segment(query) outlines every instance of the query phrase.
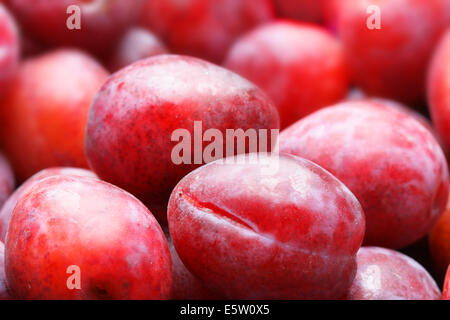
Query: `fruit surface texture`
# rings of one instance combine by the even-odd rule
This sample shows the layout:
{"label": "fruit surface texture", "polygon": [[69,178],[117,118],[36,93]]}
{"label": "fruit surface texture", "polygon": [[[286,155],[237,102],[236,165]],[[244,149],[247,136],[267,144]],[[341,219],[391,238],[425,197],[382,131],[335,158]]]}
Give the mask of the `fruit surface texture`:
{"label": "fruit surface texture", "polygon": [[344,53],[340,43],[329,34],[326,29],[316,25],[289,21],[282,21],[263,25],[240,38],[232,47],[224,63],[226,67],[238,73],[256,84],[266,91],[278,107],[281,120],[281,127],[284,128],[301,118],[321,108],[337,102],[346,96],[349,84],[347,65],[345,61]]}
{"label": "fruit surface texture", "polygon": [[[123,190],[93,178],[74,176],[53,176],[40,181],[30,188],[20,199],[13,213],[6,240],[5,263],[7,281],[15,295],[21,299],[169,299],[172,282],[171,261],[168,246],[163,233],[156,220],[143,204]],[[75,278],[71,279],[70,274],[76,275],[79,270],[79,284]],[[71,285],[78,286],[76,290],[70,290]]]}
{"label": "fruit surface texture", "polygon": [[220,296],[233,299],[335,299],[344,295],[355,275],[355,255],[361,244],[365,226],[363,213],[360,205],[352,193],[340,182],[325,170],[306,160],[290,156],[274,157],[260,155],[258,161],[252,162],[247,154],[235,157],[235,164],[214,162],[200,168],[185,177],[173,191],[169,204],[168,215],[170,231],[175,248],[186,267],[209,289]]}
{"label": "fruit surface texture", "polygon": [[[232,72],[207,62],[194,58],[175,55],[161,55],[151,58],[142,60],[112,75],[103,86],[93,102],[88,121],[85,148],[89,165],[100,178],[112,183],[132,193],[152,208],[156,206],[166,206],[171,192],[179,180],[192,170],[204,163],[202,158],[204,147],[200,151],[200,162],[196,162],[194,156],[196,152],[194,145],[188,155],[190,163],[174,161],[173,154],[174,147],[179,144],[180,137],[173,139],[173,134],[181,130],[188,133],[194,141],[194,122],[200,123],[204,133],[209,128],[218,130],[225,138],[227,129],[258,129],[279,129],[279,117],[276,109],[268,97],[256,86]],[[225,139],[223,150],[227,149]],[[164,208],[161,215],[167,215]],[[272,143],[268,143],[269,150]]]}
{"label": "fruit surface texture", "polygon": [[364,247],[359,250],[357,257],[358,270],[354,281],[349,291],[347,299],[354,300],[439,300],[441,297],[441,293],[436,283],[431,276],[421,265],[411,258],[403,254],[392,250],[376,247]]}
{"label": "fruit surface texture", "polygon": [[21,66],[5,96],[0,106],[0,144],[3,148],[12,165],[18,181],[22,182],[34,174],[46,168],[56,166],[64,166],[87,167],[84,151],[84,141],[87,118],[91,102],[96,93],[108,76],[107,71],[89,56],[79,51],[70,49],[61,49],[24,61]]}
{"label": "fruit surface texture", "polygon": [[374,245],[392,248],[400,248],[413,243],[427,234],[432,226],[443,212],[447,203],[449,185],[447,163],[442,150],[431,132],[412,116],[379,102],[369,101],[350,101],[323,109],[299,121],[280,134],[280,152],[300,156],[316,163],[329,171],[339,179],[353,192],[360,202],[365,212],[367,227],[365,238],[365,245]]}

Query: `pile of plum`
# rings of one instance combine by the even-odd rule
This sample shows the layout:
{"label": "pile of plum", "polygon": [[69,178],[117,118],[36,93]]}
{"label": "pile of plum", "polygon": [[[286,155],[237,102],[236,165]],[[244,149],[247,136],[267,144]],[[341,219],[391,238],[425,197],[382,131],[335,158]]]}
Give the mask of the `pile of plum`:
{"label": "pile of plum", "polygon": [[[450,242],[449,174],[447,157],[450,153],[450,0],[2,0],[0,6],[0,299],[266,299],[429,300],[450,299]],[[251,140],[251,132],[279,133],[267,138],[268,148],[239,147],[233,139]],[[181,151],[177,148],[184,134],[192,138]]]}

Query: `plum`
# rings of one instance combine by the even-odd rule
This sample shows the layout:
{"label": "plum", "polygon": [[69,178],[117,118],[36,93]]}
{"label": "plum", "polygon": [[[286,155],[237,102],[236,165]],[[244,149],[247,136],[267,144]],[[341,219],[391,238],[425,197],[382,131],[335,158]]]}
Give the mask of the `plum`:
{"label": "plum", "polygon": [[447,268],[450,263],[450,202],[448,202],[446,209],[444,213],[439,219],[433,227],[429,235],[429,247],[433,262],[434,268],[435,266],[437,272],[440,276],[444,275]]}
{"label": "plum", "polygon": [[[204,132],[212,128],[225,136],[228,129],[277,130],[279,126],[279,116],[276,109],[268,97],[252,83],[229,71],[200,59],[175,55],[161,55],[142,60],[112,75],[105,83],[93,101],[88,120],[85,148],[89,165],[101,179],[112,183],[132,193],[144,202],[161,222],[165,220],[168,197],[177,182],[189,172],[204,163],[204,157],[198,161],[194,159],[198,153],[194,144],[190,153],[186,151],[189,161],[178,162],[174,161],[173,150],[179,144],[172,136],[180,130],[195,138],[198,134],[194,130],[197,122]],[[272,142],[268,142],[268,150],[272,146]],[[236,153],[240,152],[236,145]],[[203,149],[201,144],[200,157]]]}
{"label": "plum", "polygon": [[447,163],[443,152],[432,133],[412,116],[382,103],[382,101],[348,101],[321,110],[299,121],[280,134],[280,152],[300,156],[316,163],[329,171],[344,183],[356,196],[364,209],[367,225],[364,244],[393,248],[401,248],[413,243],[426,235],[444,210],[447,202],[449,188]]}
{"label": "plum", "polygon": [[430,131],[443,148],[443,145],[440,138],[432,124],[430,120],[422,114],[406,105],[393,100],[381,98],[368,98],[369,100],[383,105],[384,106],[391,107],[401,112],[408,114],[414,118]]}
{"label": "plum", "polygon": [[364,92],[357,89],[353,89],[348,95],[347,100],[351,100],[370,101],[380,104],[384,107],[389,107],[393,108],[398,111],[403,112],[413,117],[431,132],[436,139],[439,143],[445,153],[445,147],[440,137],[434,127],[430,119],[418,111],[404,104],[394,100],[383,98],[371,97],[367,97]]}
{"label": "plum", "polygon": [[19,182],[22,182],[38,171],[53,166],[64,166],[87,167],[84,151],[84,141],[87,118],[91,102],[96,92],[107,78],[108,74],[95,60],[83,53],[76,50],[66,49],[61,49],[24,61],[6,94],[0,106],[0,144],[10,161]]}
{"label": "plum", "polygon": [[352,285],[347,295],[347,300],[439,300],[441,297],[441,293],[436,283],[430,275],[421,265],[411,258],[401,253],[388,249],[376,247],[362,247],[357,254],[357,273]]}
{"label": "plum", "polygon": [[[353,80],[360,87],[369,94],[393,99],[411,105],[418,105],[422,103],[425,97],[425,83],[427,67],[433,50],[445,28],[450,26],[450,2],[446,0],[339,0],[334,2],[333,15],[338,33],[343,43]],[[380,24],[376,24],[378,16]]]}
{"label": "plum", "polygon": [[[343,296],[350,285],[355,273],[355,256],[362,242],[365,226],[363,211],[355,196],[336,178],[318,166],[306,160],[291,156],[261,154],[246,154],[210,163],[185,176],[176,187],[170,198],[168,212],[169,230],[176,250],[184,265],[212,292],[223,297],[233,299],[334,299]],[[251,159],[258,155],[257,162]]]}
{"label": "plum", "polygon": [[444,284],[443,295],[442,299],[445,300],[450,300],[450,264],[447,271],[447,275],[446,275]]}
{"label": "plum", "polygon": [[174,300],[209,300],[214,299],[218,300],[220,298],[218,296],[212,293],[206,288],[202,284],[184,265],[177,253],[175,249],[169,233],[168,235],[168,231],[166,235],[168,243],[172,261],[173,283],[171,299]]}
{"label": "plum", "polygon": [[449,108],[450,102],[450,29],[442,39],[434,54],[431,64],[428,76],[428,101],[429,103],[431,116],[435,127],[444,144],[447,151],[450,151],[450,128],[449,124],[450,120],[450,112]]}
{"label": "plum", "polygon": [[116,71],[137,61],[146,58],[156,55],[168,53],[168,50],[162,42],[151,32],[142,28],[132,28],[125,34],[119,42],[113,54],[108,60],[108,68],[112,71]]}
{"label": "plum", "polygon": [[5,91],[9,81],[12,78],[18,67],[19,62],[20,48],[18,30],[14,19],[4,5],[0,3],[0,48],[1,52],[0,61],[0,95]]}
{"label": "plum", "polygon": [[[93,53],[101,56],[108,53],[125,31],[134,24],[138,22],[142,6],[142,0],[134,1],[122,0],[10,0],[9,5],[25,32],[44,43],[54,46],[73,46],[85,49]],[[76,23],[75,15],[77,11],[73,8],[79,8],[79,14],[80,29],[72,29],[67,26]]]}
{"label": "plum", "polygon": [[1,210],[8,198],[14,190],[15,184],[15,179],[13,174],[12,169],[7,159],[0,153],[0,208]]}
{"label": "plum", "polygon": [[19,199],[12,216],[5,244],[5,268],[7,280],[11,290],[19,299],[143,299],[169,299],[172,281],[171,260],[167,242],[161,229],[154,217],[142,203],[128,193],[114,186],[94,178],[77,176],[66,176],[60,175],[46,178],[33,185]]}
{"label": "plum", "polygon": [[3,242],[0,242],[0,300],[9,300],[13,299],[13,297],[8,287],[8,286],[5,273],[4,256],[5,252],[5,248]]}
{"label": "plum", "polygon": [[267,92],[279,109],[282,129],[301,118],[323,107],[337,102],[346,96],[349,84],[348,74],[343,50],[341,46],[325,29],[315,25],[288,21],[281,21],[261,26],[238,39],[230,50],[223,65],[248,79],[258,85]]}
{"label": "plum", "polygon": [[271,0],[187,0],[183,1],[173,0],[147,0],[142,17],[142,24],[158,34],[174,53],[196,56],[217,63],[221,63],[229,47],[238,36],[258,25],[271,21],[274,17],[274,11]]}
{"label": "plum", "polygon": [[11,195],[0,209],[0,241],[4,242],[6,239],[6,235],[11,217],[18,200],[29,188],[37,182],[45,178],[56,175],[70,175],[91,177],[96,178],[97,176],[91,171],[83,169],[78,168],[62,167],[58,167],[54,168],[49,168],[41,171],[37,173],[31,177],[26,181]]}

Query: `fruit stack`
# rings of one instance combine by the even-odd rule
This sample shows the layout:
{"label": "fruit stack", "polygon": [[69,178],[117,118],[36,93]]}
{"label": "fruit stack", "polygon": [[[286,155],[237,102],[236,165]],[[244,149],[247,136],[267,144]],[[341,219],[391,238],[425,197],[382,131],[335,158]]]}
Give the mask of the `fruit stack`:
{"label": "fruit stack", "polygon": [[450,0],[3,0],[0,9],[0,299],[252,299],[427,300],[450,299],[450,272],[444,277],[450,263],[450,216],[448,159],[450,154]]}

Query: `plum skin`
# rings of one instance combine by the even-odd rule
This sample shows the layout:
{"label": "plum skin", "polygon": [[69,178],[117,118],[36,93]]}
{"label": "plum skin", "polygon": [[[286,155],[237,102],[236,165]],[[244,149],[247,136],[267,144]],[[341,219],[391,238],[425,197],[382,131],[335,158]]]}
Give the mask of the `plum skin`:
{"label": "plum skin", "polygon": [[301,23],[286,20],[263,25],[239,38],[229,51],[224,63],[225,67],[239,74],[253,82],[266,91],[278,107],[281,121],[281,128],[284,128],[301,118],[321,108],[337,102],[346,96],[349,84],[348,72],[342,45],[328,33],[327,30],[313,24]]}
{"label": "plum skin", "polygon": [[441,297],[441,293],[436,283],[431,276],[421,265],[411,258],[401,253],[388,249],[376,247],[363,247],[358,251],[357,258],[358,271],[347,296],[347,300],[439,300]]}
{"label": "plum skin", "polygon": [[172,52],[180,54],[198,57],[216,63],[221,63],[228,49],[238,36],[260,24],[266,23],[274,19],[274,10],[271,0],[187,0],[182,2],[175,0],[146,0],[142,16],[142,25],[156,33],[167,45]]}
{"label": "plum skin", "polygon": [[433,265],[440,276],[444,275],[450,262],[450,200],[447,204],[446,210],[432,228],[428,238],[430,251],[433,262]]}
{"label": "plum skin", "polygon": [[450,300],[450,265],[449,265],[446,276],[444,282],[443,296],[442,299],[445,300]]}
{"label": "plum skin", "polygon": [[[363,212],[354,195],[340,182],[325,170],[306,160],[289,156],[279,156],[279,171],[262,174],[261,170],[266,165],[255,163],[235,164],[222,164],[216,161],[202,167],[183,178],[174,190],[169,201],[168,216],[170,233],[176,250],[184,264],[209,290],[220,296],[233,299],[317,299],[338,298],[345,293],[354,277],[355,267],[355,255],[361,244],[365,227]],[[240,155],[234,159],[243,159],[249,155]],[[273,164],[274,158],[269,158],[269,165]],[[260,155],[264,162],[268,158]]]}
{"label": "plum skin", "polygon": [[84,140],[86,124],[91,101],[98,90],[108,75],[107,71],[102,67],[91,57],[79,51],[70,49],[61,49],[24,61],[5,95],[0,107],[0,144],[12,165],[18,181],[22,182],[37,172],[48,167],[59,166],[87,167],[84,151]]}
{"label": "plum skin", "polygon": [[0,207],[0,241],[5,242],[8,228],[12,214],[17,202],[24,193],[32,186],[37,182],[45,178],[56,175],[68,175],[83,176],[95,178],[98,177],[91,171],[79,168],[61,167],[54,167],[52,168],[45,169],[37,173],[24,182],[20,187],[13,192],[4,204],[3,207]]}
{"label": "plum skin", "polygon": [[108,69],[114,72],[119,70],[139,60],[153,56],[163,54],[167,54],[168,50],[164,44],[151,32],[145,29],[136,27],[129,30],[125,33],[115,48],[114,52],[108,60]]}
{"label": "plum skin", "polygon": [[[203,132],[210,128],[219,129],[225,137],[225,129],[279,129],[279,115],[269,98],[257,87],[234,73],[200,59],[175,55],[160,55],[142,60],[112,75],[105,83],[96,96],[89,113],[85,146],[85,153],[90,167],[102,179],[127,190],[147,204],[161,222],[165,219],[168,199],[177,182],[188,173],[200,165],[193,164],[175,165],[171,158],[172,149],[179,143],[171,140],[172,132],[181,128],[188,130],[193,137],[193,121],[202,121]],[[158,214],[158,207],[164,209]]]}
{"label": "plum skin", "polygon": [[7,282],[5,272],[4,256],[5,252],[5,247],[3,243],[4,242],[0,242],[0,300],[12,300],[13,296],[10,291]]}
{"label": "plum skin", "polygon": [[[40,181],[30,188],[19,200],[12,217],[5,245],[5,267],[7,280],[12,292],[20,299],[169,299],[172,284],[171,261],[168,246],[161,228],[146,207],[130,194],[114,186],[94,178],[77,176],[61,176],[50,177]],[[80,266],[81,274],[81,289],[69,290],[66,283],[69,276],[65,271],[72,265]]]}
{"label": "plum skin", "polygon": [[[330,14],[331,23],[335,26],[345,49],[353,81],[358,86],[371,95],[389,98],[411,105],[420,105],[425,99],[425,87],[426,71],[434,48],[438,41],[440,36],[450,24],[450,3],[446,0],[419,1],[415,0],[333,0],[329,5],[333,6],[333,14]],[[367,24],[370,15],[366,12],[370,5],[374,5],[380,8],[381,16],[381,29],[368,29]]]}
{"label": "plum skin", "polygon": [[447,202],[449,188],[447,163],[443,152],[432,133],[412,116],[379,102],[369,100],[344,102],[321,110],[299,121],[280,133],[280,152],[300,156],[316,163],[332,173],[352,191],[361,203],[366,216],[367,227],[364,244],[392,248],[401,248],[413,243],[426,235],[444,210]]}
{"label": "plum skin", "polygon": [[450,120],[450,112],[447,110],[450,103],[450,32],[449,30],[443,37],[434,54],[430,67],[428,75],[428,101],[429,103],[431,116],[435,127],[445,146],[446,151],[450,152],[450,127],[448,124]]}
{"label": "plum skin", "polygon": [[13,172],[11,167],[7,159],[0,153],[0,211],[4,205],[11,194],[14,190],[15,184],[15,180]]}
{"label": "plum skin", "polygon": [[[125,32],[131,26],[138,21],[142,1],[116,0],[59,0],[55,1],[43,0],[10,0],[8,4],[14,14],[19,22],[20,26],[30,35],[44,43],[51,46],[64,47],[79,47],[99,56],[103,56],[108,53],[118,40]],[[66,26],[66,22],[70,15],[67,12],[67,8],[72,5],[77,5],[81,10],[81,29],[77,30],[70,30]]]}
{"label": "plum skin", "polygon": [[166,236],[168,243],[172,261],[173,285],[172,287],[171,300],[220,300],[218,296],[209,291],[184,265],[177,253],[167,229]]}
{"label": "plum skin", "polygon": [[0,58],[0,94],[3,94],[7,87],[9,82],[18,68],[20,51],[19,36],[17,27],[14,19],[4,5],[0,3],[0,47],[2,51],[2,54]]}

